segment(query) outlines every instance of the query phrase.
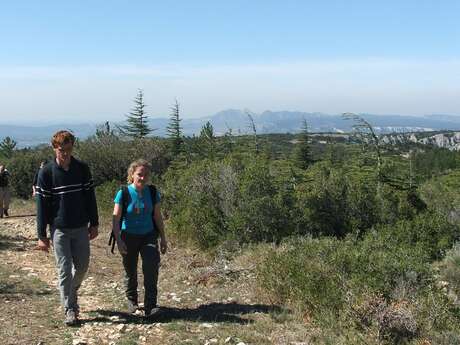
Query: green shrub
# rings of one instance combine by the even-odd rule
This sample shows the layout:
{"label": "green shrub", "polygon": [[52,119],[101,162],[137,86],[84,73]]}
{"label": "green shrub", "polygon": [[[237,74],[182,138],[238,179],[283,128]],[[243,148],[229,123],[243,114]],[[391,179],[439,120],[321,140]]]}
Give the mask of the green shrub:
{"label": "green shrub", "polygon": [[315,236],[325,235],[343,237],[350,233],[361,235],[381,221],[381,213],[382,205],[377,195],[377,185],[375,173],[367,168],[345,167],[335,167],[326,162],[321,162],[310,168],[305,176],[304,181],[296,186],[295,195],[298,209],[301,214],[301,222],[307,230],[303,233],[309,233]]}
{"label": "green shrub", "polygon": [[[231,213],[235,189],[231,166],[221,163],[206,160],[194,163],[186,170],[169,170],[163,178],[164,182],[164,204],[171,222],[172,228],[181,238],[195,242],[203,248],[212,248],[227,237],[228,233],[225,222],[225,217]],[[228,174],[227,178],[222,178],[227,183],[220,183],[222,174]]]}
{"label": "green shrub", "polygon": [[114,203],[114,199],[116,192],[120,189],[121,183],[117,181],[109,181],[96,187],[95,189],[98,208],[99,214],[106,217],[111,215],[113,211]]}
{"label": "green shrub", "polygon": [[430,339],[432,342],[432,344],[441,345],[445,345],[460,344],[460,335],[458,331],[446,331],[444,332],[437,332],[430,337]]}
{"label": "green shrub", "polygon": [[15,152],[13,157],[9,161],[7,167],[10,173],[10,184],[15,195],[25,199],[30,198],[32,194],[32,185],[34,177],[39,168],[41,161],[49,159],[50,152],[47,150],[42,150],[35,152],[27,150]]}
{"label": "green shrub", "polygon": [[348,223],[350,227],[350,231],[359,235],[363,234],[373,226],[381,221],[380,214],[380,201],[376,193],[377,183],[374,174],[363,171],[355,172],[349,175],[349,184],[346,203]]}
{"label": "green shrub", "polygon": [[295,218],[291,217],[292,195],[285,186],[292,184],[285,176],[275,175],[281,170],[271,169],[269,162],[262,158],[246,160],[236,156],[231,156],[224,160],[218,161],[204,160],[192,163],[187,169],[170,169],[163,177],[165,188],[165,206],[173,228],[178,234],[184,238],[197,242],[203,248],[212,248],[227,240],[243,243],[265,241],[277,241],[295,232]]}
{"label": "green shrub", "polygon": [[307,232],[315,236],[324,235],[329,235],[341,237],[345,236],[350,230],[348,218],[347,195],[349,191],[349,183],[343,171],[331,167],[323,164],[318,164],[311,168],[308,172],[304,183],[300,184],[296,189],[297,207],[303,212],[302,221],[303,225],[308,229]]}
{"label": "green shrub", "polygon": [[433,178],[425,182],[420,189],[422,198],[429,208],[447,216],[451,222],[460,225],[460,169],[457,169],[443,176]]}
{"label": "green shrub", "polygon": [[333,238],[314,239],[308,238],[298,238],[283,244],[280,248],[267,251],[266,258],[258,268],[259,282],[275,302],[294,305],[299,305],[317,315],[322,311],[327,310],[336,315],[342,308],[346,299],[346,262],[340,259],[345,255],[346,242],[341,242]]}
{"label": "green shrub", "polygon": [[452,247],[459,235],[458,227],[449,223],[445,216],[433,211],[429,211],[418,215],[412,220],[402,220],[393,225],[380,226],[375,229],[378,234],[377,241],[388,243],[394,246],[405,246],[413,248],[414,251],[422,253],[427,256],[427,260],[432,261],[442,258],[446,250]]}
{"label": "green shrub", "polygon": [[238,177],[238,188],[237,197],[234,201],[235,207],[228,220],[229,231],[238,239],[240,243],[268,241],[269,242],[276,242],[292,232],[293,228],[288,217],[288,207],[283,203],[285,199],[280,194],[280,190],[275,181],[275,177],[271,172],[269,162],[263,159],[249,161],[240,173]]}
{"label": "green shrub", "polygon": [[447,283],[445,288],[453,293],[453,296],[456,300],[460,294],[460,244],[458,241],[446,254],[442,261],[438,265],[440,278],[443,282]]}
{"label": "green shrub", "polygon": [[414,300],[416,318],[419,328],[419,337],[431,340],[431,344],[458,344],[457,339],[460,339],[460,310],[458,305],[453,305],[444,292],[434,286],[421,291]]}
{"label": "green shrub", "polygon": [[363,240],[353,241],[349,239],[345,240],[339,240],[331,238],[311,239],[295,239],[280,248],[267,254],[267,259],[259,268],[260,281],[263,287],[277,300],[285,302],[300,303],[310,310],[315,312],[326,308],[337,314],[340,311],[348,295],[360,295],[364,293],[379,295],[389,298],[402,281],[412,288],[417,289],[426,285],[430,280],[429,257],[419,250],[414,250],[411,245],[386,241],[378,234],[368,234]]}
{"label": "green shrub", "polygon": [[90,167],[95,185],[99,185],[109,181],[125,181],[128,167],[131,162],[139,158],[147,159],[152,165],[154,174],[159,175],[165,172],[167,165],[166,153],[167,149],[164,141],[156,139],[141,139],[133,141],[126,141],[114,135],[99,137],[95,136],[76,144],[75,155],[79,158],[87,163]]}
{"label": "green shrub", "polygon": [[390,238],[388,229],[394,227],[390,225],[378,232],[368,233],[365,238],[361,241],[356,242],[355,254],[352,258],[351,266],[353,267],[349,276],[349,285],[355,293],[360,293],[369,292],[381,295],[389,299],[403,283],[406,289],[415,290],[422,286],[430,281],[431,277],[429,262],[429,256],[419,247],[413,247],[411,243],[401,242]]}
{"label": "green shrub", "polygon": [[460,154],[455,151],[450,151],[444,148],[429,148],[425,147],[424,151],[419,151],[414,155],[413,160],[413,168],[415,172],[419,175],[425,178],[429,178],[434,175],[438,175],[443,173],[452,169],[456,169],[460,168]]}

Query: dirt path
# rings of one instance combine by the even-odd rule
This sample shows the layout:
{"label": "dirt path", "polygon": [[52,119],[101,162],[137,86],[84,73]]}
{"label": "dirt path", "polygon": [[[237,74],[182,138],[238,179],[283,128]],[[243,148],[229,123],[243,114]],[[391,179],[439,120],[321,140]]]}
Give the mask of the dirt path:
{"label": "dirt path", "polygon": [[36,244],[35,217],[12,217],[0,221],[0,261],[2,265],[0,274],[0,344],[151,344],[307,344],[306,329],[280,308],[261,300],[255,282],[254,259],[241,254],[231,261],[222,256],[211,260],[200,252],[177,247],[174,243],[170,243],[170,251],[163,257],[160,272],[159,303],[162,308],[158,319],[147,323],[142,317],[126,314],[122,282],[122,270],[120,257],[109,252],[106,244],[108,237],[108,227],[101,227],[99,236],[92,244],[91,262],[90,269],[79,293],[82,324],[80,328],[69,328],[63,325],[63,313],[59,303],[53,254],[33,250]]}

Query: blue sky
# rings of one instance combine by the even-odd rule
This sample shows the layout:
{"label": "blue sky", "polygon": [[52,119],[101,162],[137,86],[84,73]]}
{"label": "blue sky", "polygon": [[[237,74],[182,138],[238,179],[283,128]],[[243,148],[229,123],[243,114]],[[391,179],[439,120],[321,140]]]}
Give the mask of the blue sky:
{"label": "blue sky", "polygon": [[43,1],[1,2],[0,10],[0,123],[11,117],[17,122],[119,121],[128,112],[138,88],[143,88],[151,117],[167,116],[174,99],[178,98],[184,117],[206,116],[227,108],[246,108],[256,112],[267,110],[296,110],[310,112],[341,113],[346,111],[416,115],[435,113],[460,114],[460,1],[327,1],[255,1],[234,0],[230,1]]}

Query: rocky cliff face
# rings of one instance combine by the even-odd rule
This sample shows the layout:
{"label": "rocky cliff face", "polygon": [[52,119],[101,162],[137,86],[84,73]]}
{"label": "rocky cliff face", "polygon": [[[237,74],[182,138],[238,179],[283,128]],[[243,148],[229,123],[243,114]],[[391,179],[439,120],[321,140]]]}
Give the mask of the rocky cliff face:
{"label": "rocky cliff face", "polygon": [[414,133],[406,134],[402,133],[385,135],[381,137],[382,142],[389,144],[395,144],[411,142],[434,146],[447,149],[452,150],[460,151],[460,132],[447,132],[445,133],[439,133],[431,135],[427,135],[427,133]]}

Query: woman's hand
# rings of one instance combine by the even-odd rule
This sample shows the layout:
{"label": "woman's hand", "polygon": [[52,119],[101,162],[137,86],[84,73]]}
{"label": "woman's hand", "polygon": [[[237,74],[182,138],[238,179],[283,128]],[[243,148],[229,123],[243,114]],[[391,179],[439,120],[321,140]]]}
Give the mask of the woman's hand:
{"label": "woman's hand", "polygon": [[161,254],[165,254],[167,252],[168,244],[167,246],[167,241],[165,237],[161,237],[160,240],[160,248]]}
{"label": "woman's hand", "polygon": [[120,238],[117,241],[117,246],[118,250],[121,255],[126,255],[127,253],[127,247],[124,241]]}

